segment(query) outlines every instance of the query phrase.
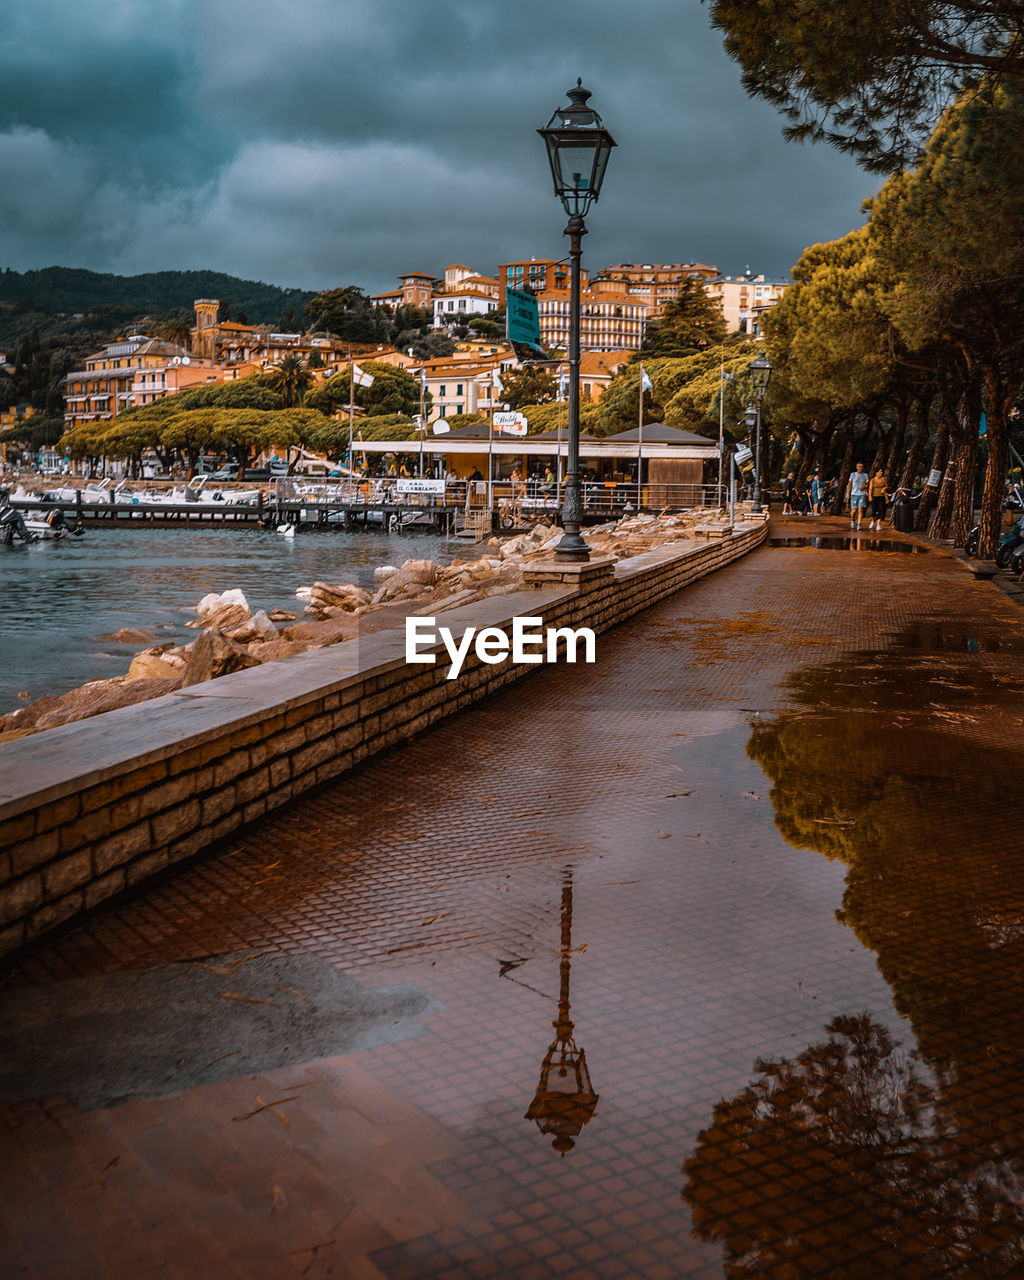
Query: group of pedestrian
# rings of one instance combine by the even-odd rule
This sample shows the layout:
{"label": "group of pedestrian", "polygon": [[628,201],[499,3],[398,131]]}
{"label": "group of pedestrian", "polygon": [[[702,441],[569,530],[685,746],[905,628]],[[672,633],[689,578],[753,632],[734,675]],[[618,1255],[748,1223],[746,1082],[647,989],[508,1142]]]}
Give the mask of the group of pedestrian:
{"label": "group of pedestrian", "polygon": [[817,472],[806,480],[800,490],[795,478],[795,473],[791,472],[782,481],[782,515],[821,515],[823,505],[830,495],[830,485]]}
{"label": "group of pedestrian", "polygon": [[[851,528],[859,530],[867,513],[870,520],[869,529],[880,529],[884,524],[889,497],[884,471],[880,468],[870,476],[863,463],[857,463],[848,481],[845,493],[846,505],[849,510]],[[823,507],[829,505],[838,492],[838,480],[824,480],[817,471],[800,486],[791,470],[781,483],[782,515],[821,515]]]}
{"label": "group of pedestrian", "polygon": [[865,512],[869,510],[871,519],[869,529],[882,529],[889,497],[885,474],[881,468],[877,469],[874,475],[869,475],[862,463],[857,463],[850,477],[847,488],[847,500],[851,517],[850,521],[851,527],[857,530],[861,529]]}

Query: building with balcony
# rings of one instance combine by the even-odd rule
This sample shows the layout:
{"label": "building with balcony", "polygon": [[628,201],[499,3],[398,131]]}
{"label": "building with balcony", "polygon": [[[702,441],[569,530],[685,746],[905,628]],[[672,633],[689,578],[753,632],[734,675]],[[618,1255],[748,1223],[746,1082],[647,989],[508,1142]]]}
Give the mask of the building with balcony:
{"label": "building with balcony", "polygon": [[[505,306],[507,289],[520,290],[527,288],[536,294],[553,290],[569,290],[569,266],[566,260],[533,259],[501,264],[498,268],[499,299],[501,306]],[[589,276],[586,269],[581,269],[581,290],[587,287]]]}
{"label": "building with balcony", "polygon": [[729,333],[742,333],[754,338],[762,336],[761,321],[765,312],[775,305],[792,283],[788,278],[754,275],[748,267],[743,275],[734,277],[720,276],[714,280],[706,282],[705,287],[710,297],[720,304]]}
{"label": "building with balcony", "polygon": [[[580,351],[604,352],[635,351],[640,347],[648,317],[647,307],[623,290],[616,282],[595,280],[589,288],[581,288],[580,305]],[[538,294],[539,327],[542,345],[549,350],[568,349],[570,320],[570,289],[566,287],[547,289]]]}
{"label": "building with balcony", "polygon": [[660,316],[666,304],[675,298],[688,278],[696,278],[705,283],[721,278],[717,267],[695,262],[670,264],[644,264],[622,263],[604,268],[591,278],[591,289],[599,283],[609,283],[628,294],[630,298],[646,307],[648,319],[655,319]]}
{"label": "building with balcony", "polygon": [[421,367],[426,373],[426,388],[431,395],[431,405],[427,414],[428,422],[461,414],[488,413],[501,406],[501,391],[494,385],[494,373],[502,374],[519,368],[519,362],[511,351],[469,361],[446,357],[426,362],[421,366],[411,366],[409,372],[419,379]]}
{"label": "building with balcony", "polygon": [[402,286],[397,290],[370,296],[369,300],[372,306],[395,309],[404,306],[430,310],[436,282],[433,274],[421,272],[408,272],[397,276]]}
{"label": "building with balcony", "polygon": [[65,424],[68,429],[87,422],[111,420],[128,407],[149,403],[190,386],[223,378],[223,367],[215,361],[191,355],[185,347],[141,334],[136,334],[107,345],[103,350],[87,358],[84,368],[70,372],[64,380],[66,403]]}

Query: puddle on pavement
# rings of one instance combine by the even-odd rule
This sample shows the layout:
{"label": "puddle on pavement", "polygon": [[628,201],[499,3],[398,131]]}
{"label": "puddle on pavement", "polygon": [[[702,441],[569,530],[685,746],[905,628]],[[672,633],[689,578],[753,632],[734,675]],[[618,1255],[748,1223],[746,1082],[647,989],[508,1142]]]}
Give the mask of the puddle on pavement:
{"label": "puddle on pavement", "polygon": [[0,1001],[0,1022],[4,1027],[5,1053],[0,1062],[0,1106],[40,1096],[63,1095],[77,1108],[87,1110],[114,1105],[130,1096],[149,1098],[248,1074],[257,1074],[334,1053],[346,1053],[419,1035],[420,1017],[437,1007],[425,993],[407,983],[368,992],[345,974],[314,956],[270,957],[250,954],[91,976],[48,986],[42,1003],[33,987],[8,987]]}
{"label": "puddle on pavement", "polygon": [[1016,629],[994,634],[985,630],[980,626],[966,628],[939,621],[922,620],[902,630],[892,638],[892,644],[899,649],[933,653],[955,653],[980,654],[998,652],[1024,653],[1024,630]]}
{"label": "puddle on pavement", "polygon": [[723,1246],[726,1275],[990,1277],[1018,1274],[1024,1259],[1024,1022],[1024,846],[1014,808],[1024,762],[1017,744],[1024,719],[1023,672],[991,670],[970,656],[929,669],[898,653],[862,654],[790,677],[791,708],[753,723],[747,751],[770,779],[776,827],[789,844],[846,865],[846,881],[838,919],[871,953],[917,1043],[900,1045],[871,1013],[852,1009],[824,1024],[822,1037],[798,1052],[761,1059],[748,1086],[719,1102],[684,1166],[683,1200],[691,1206],[697,1238]]}
{"label": "puddle on pavement", "polygon": [[1024,1251],[1020,1172],[995,1131],[978,1122],[965,1134],[947,1075],[933,1075],[917,1054],[901,1051],[886,1029],[865,1013],[836,1017],[822,1029],[828,1036],[795,1056],[759,1061],[754,1081],[733,1098],[721,1100],[684,1168],[683,1200],[690,1205],[696,1238],[722,1244],[727,1277],[901,1278],[923,1280],[939,1276],[968,1278],[1017,1276]]}
{"label": "puddle on pavement", "polygon": [[888,539],[872,537],[852,533],[848,535],[805,535],[789,537],[772,537],[767,540],[767,545],[772,548],[812,547],[817,549],[836,550],[848,550],[862,552],[887,552],[911,554],[928,554],[929,548]]}

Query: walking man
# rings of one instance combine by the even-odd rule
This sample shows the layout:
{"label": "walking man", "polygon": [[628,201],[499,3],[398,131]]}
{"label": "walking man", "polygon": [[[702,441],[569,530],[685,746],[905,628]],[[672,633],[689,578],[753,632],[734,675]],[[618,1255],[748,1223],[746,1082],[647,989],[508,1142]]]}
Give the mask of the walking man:
{"label": "walking man", "polygon": [[796,488],[795,481],[795,474],[791,471],[783,481],[782,486],[783,506],[781,514],[786,515],[794,514],[793,509],[793,502]]}
{"label": "walking man", "polygon": [[847,496],[851,516],[850,527],[860,530],[864,512],[867,508],[869,477],[864,468],[864,464],[859,462],[850,477],[847,489]]}

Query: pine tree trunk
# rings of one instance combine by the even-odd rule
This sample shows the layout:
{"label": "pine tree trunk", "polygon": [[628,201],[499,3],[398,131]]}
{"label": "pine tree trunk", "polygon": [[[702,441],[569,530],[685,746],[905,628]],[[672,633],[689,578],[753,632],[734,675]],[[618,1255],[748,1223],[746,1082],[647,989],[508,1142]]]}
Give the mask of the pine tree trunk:
{"label": "pine tree trunk", "polygon": [[[919,470],[921,458],[929,433],[929,419],[930,399],[925,399],[918,402],[918,412],[916,428],[906,460],[898,479],[899,486],[908,489],[912,486]],[[890,488],[896,487],[897,481],[895,475],[889,480]]]}
{"label": "pine tree trunk", "polygon": [[888,434],[883,429],[878,418],[872,418],[869,426],[878,432],[878,443],[875,456],[867,470],[869,475],[874,475],[878,469],[884,467],[888,443]]}
{"label": "pine tree trunk", "polygon": [[852,427],[849,432],[845,450],[839,473],[837,490],[832,504],[831,515],[836,516],[844,515],[845,505],[845,493],[853,463],[853,456],[855,443]]}
{"label": "pine tree trunk", "polygon": [[955,546],[962,547],[966,544],[973,522],[975,472],[977,449],[977,426],[973,425],[972,429],[967,439],[963,440],[958,452],[957,471],[951,530],[950,535]]}
{"label": "pine tree trunk", "polygon": [[951,444],[951,453],[945,469],[935,509],[928,531],[931,538],[941,540],[950,537],[955,494],[957,489],[957,478],[961,464],[964,460],[962,456],[965,445],[962,440],[954,440]]}
{"label": "pine tree trunk", "polygon": [[[936,471],[943,475],[948,461],[950,444],[950,434],[948,421],[944,416],[940,422],[929,473]],[[938,490],[926,487],[920,500],[915,527],[918,532],[924,532],[928,527],[930,517],[938,496]],[[912,483],[913,477],[911,477],[907,487]]]}
{"label": "pine tree trunk", "polygon": [[1019,389],[1019,382],[1014,379],[1014,385],[1007,388],[997,369],[991,369],[987,378],[987,393],[988,415],[987,420],[988,454],[981,505],[978,556],[986,561],[994,558],[1001,534],[1002,515],[1006,493],[1006,478],[1009,460],[1009,448],[1007,415]]}
{"label": "pine tree trunk", "polygon": [[899,471],[905,443],[907,426],[909,418],[910,406],[909,402],[902,400],[897,404],[897,417],[896,424],[892,432],[885,467],[886,484],[889,491],[894,488]]}

